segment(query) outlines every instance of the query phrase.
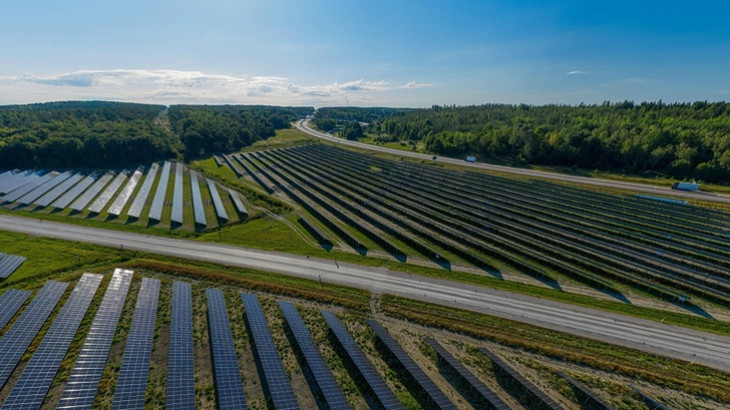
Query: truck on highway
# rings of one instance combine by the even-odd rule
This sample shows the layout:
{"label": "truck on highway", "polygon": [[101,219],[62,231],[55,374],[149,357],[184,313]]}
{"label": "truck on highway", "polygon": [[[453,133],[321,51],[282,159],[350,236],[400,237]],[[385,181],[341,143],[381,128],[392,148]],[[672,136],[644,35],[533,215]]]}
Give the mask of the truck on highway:
{"label": "truck on highway", "polygon": [[699,190],[700,186],[700,184],[699,184],[694,181],[690,182],[679,182],[672,184],[671,188],[677,190],[687,191],[691,192],[695,192]]}
{"label": "truck on highway", "polygon": [[465,159],[465,161],[470,162],[476,162],[476,160],[477,160],[475,156],[467,156]]}

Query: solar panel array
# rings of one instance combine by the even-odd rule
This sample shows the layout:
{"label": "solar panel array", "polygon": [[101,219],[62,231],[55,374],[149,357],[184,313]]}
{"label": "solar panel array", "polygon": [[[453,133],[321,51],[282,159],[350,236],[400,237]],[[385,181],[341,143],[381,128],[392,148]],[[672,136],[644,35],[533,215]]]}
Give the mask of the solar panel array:
{"label": "solar panel array", "polygon": [[191,286],[188,282],[174,281],[173,285],[172,308],[168,352],[167,387],[165,404],[167,409],[177,410],[190,409],[195,409],[194,363]]}
{"label": "solar panel array", "polygon": [[271,401],[276,409],[299,409],[298,404],[280,357],[270,333],[264,313],[256,295],[241,292],[241,297],[244,304],[246,318],[255,346],[254,351],[264,376],[262,383],[265,391],[268,395],[267,400]]}
{"label": "solar panel array", "polygon": [[216,386],[218,405],[221,410],[234,409],[247,409],[246,403],[238,361],[223,294],[219,289],[206,289],[211,352],[212,350],[213,366]]}
{"label": "solar panel array", "polygon": [[103,276],[94,274],[84,273],[80,279],[66,302],[26,366],[3,405],[2,409],[16,409],[23,410],[40,408],[49,389],[75,335],[98,288]]}
{"label": "solar panel array", "polygon": [[160,221],[169,179],[171,167],[171,163],[165,160],[163,167],[152,204],[148,215],[149,219]]}
{"label": "solar panel array", "polygon": [[95,174],[91,174],[82,179],[81,181],[51,204],[54,208],[61,209],[68,207],[75,198],[76,198],[97,179],[98,176]]}
{"label": "solar panel array", "polygon": [[2,330],[22,306],[32,292],[26,291],[11,289],[5,292],[0,298],[0,330]]}
{"label": "solar panel array", "polygon": [[14,180],[16,178],[19,173],[12,170],[11,170],[3,172],[0,176],[0,193],[4,193],[4,186],[8,184]]}
{"label": "solar panel array", "polygon": [[179,161],[176,165],[173,195],[171,221],[179,224],[183,224],[183,165]]}
{"label": "solar panel array", "polygon": [[200,189],[199,182],[198,173],[192,169],[189,171],[191,182],[191,187],[193,202],[193,207],[194,217],[195,223],[199,225],[206,226],[207,224],[205,212]]}
{"label": "solar panel array", "polygon": [[0,260],[0,278],[6,279],[12,274],[25,262],[26,258],[22,256],[8,255],[4,255]]}
{"label": "solar panel array", "polygon": [[91,409],[93,405],[101,378],[114,337],[131,281],[134,272],[128,270],[116,269],[112,277],[80,352],[65,386],[56,409]]}
{"label": "solar panel array", "polygon": [[590,389],[581,383],[575,380],[565,373],[561,371],[557,372],[557,374],[564,379],[576,389],[580,391],[587,398],[585,404],[589,402],[592,404],[593,408],[598,408],[606,410],[613,410],[613,407],[606,403],[601,399]]}
{"label": "solar panel array", "polygon": [[244,219],[248,214],[248,213],[246,208],[240,198],[239,194],[233,190],[229,188],[228,187],[229,194],[239,214],[243,215]]}
{"label": "solar panel array", "polygon": [[436,352],[441,361],[447,365],[471,390],[477,393],[481,401],[488,404],[493,408],[499,410],[509,410],[510,408],[498,395],[489,388],[461,363],[453,355],[434,339],[427,339],[426,341]]}
{"label": "solar panel array", "polygon": [[67,191],[77,183],[84,178],[84,175],[78,173],[72,175],[67,179],[62,182],[47,192],[41,197],[34,201],[34,204],[44,207],[49,205],[64,193]]}
{"label": "solar panel array", "polygon": [[632,385],[627,385],[638,394],[650,410],[669,410],[669,408],[656,400],[652,397],[648,395],[636,387]]}
{"label": "solar panel array", "polygon": [[141,170],[137,169],[132,175],[110,206],[108,210],[109,214],[118,216],[121,215],[123,209],[126,204],[130,198],[143,174]]}
{"label": "solar panel array", "polygon": [[456,409],[457,407],[448,398],[425,373],[405,351],[391,335],[376,321],[368,318],[367,323],[374,331],[376,335],[399,364],[403,367],[429,399],[433,405],[441,409]]}
{"label": "solar panel array", "polygon": [[160,286],[160,280],[144,277],[138,295],[132,323],[125,346],[121,368],[117,381],[112,402],[112,409],[144,409],[145,399],[155,327]]}
{"label": "solar panel array", "polygon": [[279,301],[278,303],[283,313],[290,330],[304,358],[318,388],[330,409],[350,409],[352,408],[334,377],[325,360],[311,336],[304,322],[293,304],[285,301]]}
{"label": "solar panel array", "polygon": [[114,176],[114,172],[110,171],[97,180],[94,184],[71,204],[70,209],[81,212],[97,195],[107,184]]}
{"label": "solar panel array", "polygon": [[344,351],[357,368],[365,381],[374,393],[381,406],[387,409],[405,409],[398,399],[379,374],[373,365],[367,358],[341,322],[333,312],[327,311],[320,311],[335,337]]}
{"label": "solar panel array", "polygon": [[207,184],[214,206],[218,218],[228,220],[229,218],[222,201],[214,181],[210,179],[206,179]]}
{"label": "solar panel array", "polygon": [[2,199],[5,202],[14,202],[23,196],[32,191],[39,186],[50,180],[58,174],[54,172],[50,172],[40,176],[36,174],[30,175],[27,182],[24,181],[22,184],[14,189],[9,193],[5,195]]}
{"label": "solar panel array", "polygon": [[526,379],[498,356],[483,346],[480,350],[489,357],[492,362],[499,368],[501,372],[506,374],[515,381],[524,387],[526,391],[535,397],[541,404],[554,410],[564,409],[532,383]]}
{"label": "solar panel array", "polygon": [[124,182],[127,177],[126,171],[120,172],[104,190],[89,207],[88,210],[93,213],[101,213],[104,208],[119,188]]}
{"label": "solar panel array", "polygon": [[30,170],[25,172],[18,172],[11,175],[0,181],[0,193],[5,194],[11,192],[18,187],[24,184],[28,180],[35,179],[40,176]]}
{"label": "solar panel array", "polygon": [[55,176],[21,197],[17,200],[20,204],[27,205],[33,202],[42,196],[47,192],[55,187],[67,179],[72,175],[70,172],[65,172]]}
{"label": "solar panel array", "polygon": [[128,217],[139,218],[141,214],[157,175],[160,166],[156,163],[152,163],[152,164],[146,175],[145,180],[127,212]]}
{"label": "solar panel array", "polygon": [[4,386],[17,364],[67,288],[68,284],[49,280],[38,293],[14,324],[0,340],[0,389]]}

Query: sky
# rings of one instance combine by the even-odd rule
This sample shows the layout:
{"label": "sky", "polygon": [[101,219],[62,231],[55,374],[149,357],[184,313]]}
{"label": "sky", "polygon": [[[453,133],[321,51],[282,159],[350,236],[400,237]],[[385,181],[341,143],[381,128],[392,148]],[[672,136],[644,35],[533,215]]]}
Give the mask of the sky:
{"label": "sky", "polygon": [[420,107],[493,103],[560,104],[589,104],[624,100],[677,102],[730,100],[730,1],[615,1],[369,0],[142,0],[2,0],[0,8],[0,104],[93,99],[169,104],[181,103]]}

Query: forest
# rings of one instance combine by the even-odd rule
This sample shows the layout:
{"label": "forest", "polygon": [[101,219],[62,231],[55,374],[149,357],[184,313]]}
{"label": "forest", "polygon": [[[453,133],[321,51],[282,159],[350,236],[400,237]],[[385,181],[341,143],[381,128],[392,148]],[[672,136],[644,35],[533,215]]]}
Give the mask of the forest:
{"label": "forest", "polygon": [[451,156],[475,155],[482,160],[492,160],[515,165],[547,165],[576,167],[650,176],[659,175],[685,179],[694,178],[708,182],[730,182],[730,103],[718,102],[713,103],[703,102],[669,104],[661,102],[636,103],[626,101],[618,103],[605,103],[598,105],[546,105],[542,106],[489,104],[477,106],[443,106],[398,112],[371,122],[364,132],[377,141],[411,141],[427,152]]}
{"label": "forest", "polygon": [[400,108],[374,107],[364,108],[366,107],[324,107],[318,109],[315,116],[312,121],[313,125],[322,130],[327,132],[331,132],[348,124],[354,122],[371,123],[411,111],[414,109]]}
{"label": "forest", "polygon": [[196,106],[176,105],[169,107],[157,105],[95,101],[70,101],[38,104],[0,106],[0,168],[121,168],[171,158],[193,158],[213,152],[226,152],[238,149],[257,140],[272,136],[275,129],[290,127],[290,122],[313,111],[310,107],[226,106]]}

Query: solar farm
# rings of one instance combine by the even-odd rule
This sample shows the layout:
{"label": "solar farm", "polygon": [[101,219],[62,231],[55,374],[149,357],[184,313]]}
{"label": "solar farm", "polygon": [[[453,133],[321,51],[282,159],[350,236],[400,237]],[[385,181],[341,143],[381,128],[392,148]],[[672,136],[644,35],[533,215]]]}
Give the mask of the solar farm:
{"label": "solar farm", "polygon": [[68,171],[29,170],[25,171],[12,170],[0,173],[0,201],[6,209],[27,211],[33,214],[41,213],[67,216],[71,218],[114,222],[136,226],[194,230],[199,231],[237,222],[246,219],[248,212],[239,193],[203,176],[179,162],[173,163],[166,161],[161,165],[154,163],[147,167],[117,171],[112,170]]}
{"label": "solar farm", "polygon": [[199,408],[241,409],[252,408],[298,409],[311,408],[350,409],[356,408],[511,409],[625,408],[658,408],[667,405],[665,397],[657,398],[652,392],[670,394],[671,390],[627,377],[601,376],[582,366],[525,353],[503,345],[433,328],[417,327],[382,313],[353,310],[331,304],[248,290],[229,283],[192,277],[186,279],[144,269],[139,274],[125,268],[106,273],[84,273],[73,282],[49,281],[35,291],[6,290],[0,297],[0,404],[1,409],[160,408],[190,409]]}

